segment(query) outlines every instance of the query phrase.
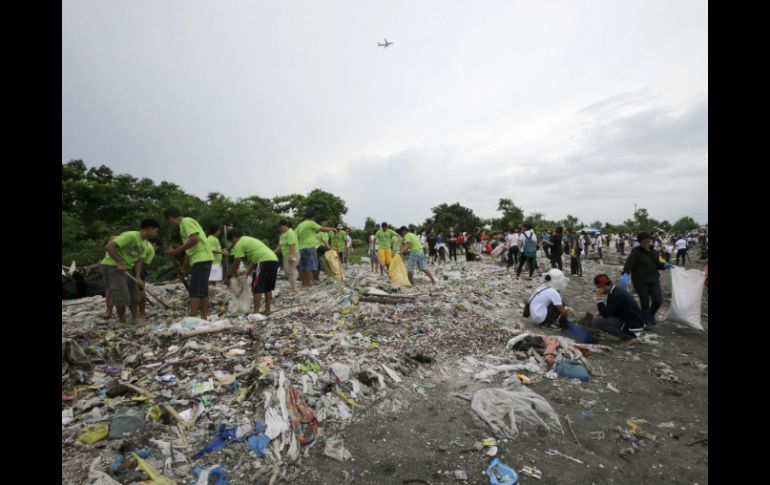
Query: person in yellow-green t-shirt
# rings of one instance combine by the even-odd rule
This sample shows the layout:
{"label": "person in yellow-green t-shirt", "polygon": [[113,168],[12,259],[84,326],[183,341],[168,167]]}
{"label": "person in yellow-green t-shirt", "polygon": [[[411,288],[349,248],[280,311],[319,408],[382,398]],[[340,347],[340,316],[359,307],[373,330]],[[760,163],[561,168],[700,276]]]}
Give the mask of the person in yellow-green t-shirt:
{"label": "person in yellow-green t-shirt", "polygon": [[302,287],[310,287],[318,275],[319,268],[318,251],[319,242],[318,233],[325,232],[334,231],[334,229],[329,227],[325,227],[315,222],[314,214],[309,212],[305,214],[305,220],[297,225],[295,230],[299,243],[300,258],[299,265],[299,269],[302,279]]}
{"label": "person in yellow-green t-shirt", "polygon": [[262,295],[265,294],[265,310],[264,315],[270,315],[271,311],[272,293],[275,287],[278,268],[278,257],[268,246],[258,239],[244,235],[237,227],[228,233],[228,239],[232,246],[233,261],[230,274],[237,279],[239,272],[239,268],[242,258],[248,265],[247,274],[252,273],[252,290],[254,301],[254,313],[259,313]]}
{"label": "person in yellow-green t-shirt", "polygon": [[299,261],[299,242],[296,233],[291,227],[290,223],[285,220],[281,220],[278,224],[278,228],[281,234],[279,238],[279,242],[274,251],[276,254],[281,253],[283,257],[283,269],[290,283],[293,295],[297,293],[297,265]]}
{"label": "person in yellow-green t-shirt", "polygon": [[[141,222],[140,231],[127,231],[110,240],[105,247],[107,253],[102,261],[102,267],[109,292],[109,300],[108,305],[115,305],[120,323],[126,323],[125,315],[127,306],[129,306],[133,322],[138,322],[138,305],[140,301],[139,288],[143,288],[144,284],[141,276],[142,264],[142,259],[145,255],[146,249],[145,241],[149,238],[153,238],[157,236],[159,229],[159,223],[153,219],[145,219]],[[130,280],[126,275],[127,270],[133,271],[136,282]]]}
{"label": "person in yellow-green t-shirt", "polygon": [[227,249],[222,249],[220,240],[221,232],[221,226],[217,225],[212,225],[208,227],[207,236],[207,243],[208,243],[213,255],[212,266],[209,278],[209,282],[215,284],[223,279],[222,261],[223,255],[229,255]]}
{"label": "person in yellow-green t-shirt", "polygon": [[165,255],[172,256],[185,252],[184,264],[182,269],[183,274],[191,264],[191,278],[189,287],[190,301],[190,307],[189,316],[197,317],[199,315],[203,320],[208,320],[208,282],[214,257],[204,231],[198,222],[190,217],[183,217],[179,209],[170,206],[163,214],[170,225],[179,228],[183,245],[176,248],[166,248]]}
{"label": "person in yellow-green t-shirt", "polygon": [[392,259],[392,240],[398,238],[398,234],[394,230],[390,228],[386,222],[381,223],[381,229],[376,232],[375,235],[379,243],[378,256],[380,264],[380,274],[383,275],[383,268],[388,269]]}
{"label": "person in yellow-green t-shirt", "polygon": [[407,267],[409,282],[414,285],[413,273],[416,268],[422,271],[428,276],[433,284],[436,284],[436,280],[430,271],[427,269],[425,264],[426,260],[421,241],[414,233],[409,231],[404,225],[399,229],[399,233],[403,237],[404,245],[402,251],[404,254],[409,253],[408,265]]}

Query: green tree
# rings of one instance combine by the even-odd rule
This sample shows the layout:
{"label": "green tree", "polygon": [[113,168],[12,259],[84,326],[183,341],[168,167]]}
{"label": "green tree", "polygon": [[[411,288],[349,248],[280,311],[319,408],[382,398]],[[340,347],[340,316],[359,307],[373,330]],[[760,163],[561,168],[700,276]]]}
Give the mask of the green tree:
{"label": "green tree", "polygon": [[515,205],[511,199],[507,198],[500,198],[497,211],[501,211],[503,214],[499,221],[499,225],[501,229],[508,230],[513,227],[518,228],[524,220],[524,215],[523,210]]}
{"label": "green tree", "polygon": [[344,201],[340,198],[328,192],[318,189],[314,189],[304,198],[297,204],[297,215],[301,218],[309,211],[315,215],[316,221],[326,218],[328,218],[331,224],[337,224],[343,221],[342,216],[347,213],[348,209]]}
{"label": "green tree", "polygon": [[423,226],[425,230],[435,229],[438,231],[447,231],[450,227],[454,228],[456,233],[464,231],[475,231],[476,228],[482,226],[482,220],[474,214],[472,210],[463,206],[456,202],[450,206],[444,203],[432,208],[433,217],[427,218]]}
{"label": "green tree", "polygon": [[700,225],[689,216],[685,216],[676,221],[672,227],[672,231],[677,234],[684,234],[694,230],[700,228]]}

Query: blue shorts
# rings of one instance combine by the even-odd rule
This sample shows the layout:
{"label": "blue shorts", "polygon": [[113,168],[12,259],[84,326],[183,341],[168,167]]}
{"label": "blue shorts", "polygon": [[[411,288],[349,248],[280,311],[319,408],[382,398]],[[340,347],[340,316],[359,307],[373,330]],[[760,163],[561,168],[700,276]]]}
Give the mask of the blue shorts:
{"label": "blue shorts", "polygon": [[408,265],[408,272],[413,272],[416,266],[420,271],[425,271],[425,254],[421,252],[413,252],[409,254]]}
{"label": "blue shorts", "polygon": [[306,248],[304,249],[300,249],[299,271],[302,272],[315,271],[319,270],[319,265],[316,250],[316,248]]}

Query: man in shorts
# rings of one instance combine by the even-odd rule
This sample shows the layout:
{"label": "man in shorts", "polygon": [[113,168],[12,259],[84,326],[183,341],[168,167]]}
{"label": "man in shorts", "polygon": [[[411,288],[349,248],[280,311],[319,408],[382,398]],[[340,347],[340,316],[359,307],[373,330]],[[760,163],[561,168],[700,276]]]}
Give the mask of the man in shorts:
{"label": "man in shorts", "polygon": [[[141,275],[141,260],[145,254],[146,248],[145,241],[149,238],[156,238],[160,227],[155,219],[144,219],[141,223],[139,231],[126,231],[108,242],[105,248],[107,253],[102,261],[102,267],[109,292],[109,306],[115,305],[120,323],[126,323],[125,315],[127,306],[129,306],[133,324],[138,322],[138,305],[140,301],[139,289],[144,284]],[[126,270],[133,270],[137,284],[130,280],[126,275]]]}
{"label": "man in shorts", "polygon": [[312,284],[314,273],[319,270],[319,266],[317,254],[318,241],[318,233],[333,231],[333,229],[328,227],[324,227],[315,222],[313,213],[306,213],[304,221],[297,225],[296,233],[299,243],[300,258],[299,266],[299,270],[301,274],[303,288],[310,287]]}
{"label": "man in shorts", "polygon": [[392,238],[398,238],[397,234],[393,229],[389,228],[387,223],[383,222],[380,229],[375,234],[379,244],[378,255],[380,266],[380,274],[383,275],[383,268],[388,269],[392,259],[391,242]]}
{"label": "man in shorts", "polygon": [[298,239],[294,230],[290,227],[290,223],[285,220],[281,220],[278,224],[279,231],[281,232],[278,245],[273,251],[277,254],[279,251],[283,256],[283,266],[284,272],[291,285],[292,294],[297,294],[297,266],[299,259]]}
{"label": "man in shorts", "polygon": [[163,214],[170,225],[179,228],[183,245],[176,248],[167,248],[165,254],[172,257],[183,252],[186,254],[182,270],[183,274],[191,264],[190,298],[191,296],[189,316],[197,317],[199,314],[201,319],[207,320],[209,303],[208,292],[208,283],[214,257],[213,253],[205,236],[205,232],[197,221],[190,217],[183,217],[180,210],[174,207],[170,207]]}
{"label": "man in shorts", "polygon": [[430,271],[426,269],[426,260],[422,245],[417,235],[412,232],[408,231],[407,227],[402,226],[399,230],[399,234],[403,237],[404,244],[403,245],[402,253],[409,253],[408,266],[407,266],[409,282],[414,285],[413,275],[416,268],[423,272],[429,277],[433,284],[437,283]]}
{"label": "man in shorts", "polygon": [[228,233],[228,240],[232,245],[232,254],[234,258],[231,274],[237,278],[239,274],[238,270],[241,260],[245,259],[248,265],[247,274],[252,274],[252,291],[254,300],[254,313],[259,313],[263,293],[265,297],[265,310],[263,314],[267,316],[271,314],[272,292],[275,286],[278,268],[278,259],[275,253],[259,239],[243,235],[242,230],[234,229]]}

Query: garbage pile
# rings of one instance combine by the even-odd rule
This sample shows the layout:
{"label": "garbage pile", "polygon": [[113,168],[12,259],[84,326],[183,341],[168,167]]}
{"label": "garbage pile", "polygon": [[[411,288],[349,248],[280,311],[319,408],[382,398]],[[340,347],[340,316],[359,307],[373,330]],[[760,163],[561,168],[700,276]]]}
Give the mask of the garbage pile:
{"label": "garbage pile", "polygon": [[[155,483],[269,483],[298,476],[303,461],[314,446],[323,447],[323,455],[343,463],[353,457],[340,436],[324,435],[328,424],[335,423],[335,429],[355,419],[357,408],[382,401],[395,387],[407,385],[416,368],[428,369],[436,362],[454,362],[480,383],[495,384],[462,397],[497,436],[515,438],[523,425],[541,426],[553,433],[565,434],[557,414],[542,396],[527,386],[545,379],[579,379],[582,383],[603,371],[591,362],[590,354],[607,350],[603,345],[578,343],[567,337],[536,333],[520,312],[532,290],[540,284],[537,278],[516,280],[502,265],[463,262],[431,267],[439,282],[434,286],[421,274],[415,274],[415,286],[403,287],[370,270],[368,264],[350,265],[342,282],[327,277],[318,285],[290,296],[288,280],[279,276],[273,315],[251,314],[251,296],[246,278],[210,288],[210,321],[186,316],[187,292],[179,282],[147,287],[170,307],[149,306],[156,315],[139,324],[122,325],[99,318],[105,306],[101,296],[62,301],[62,472],[75,482],[110,484],[151,480]],[[499,353],[494,362],[484,357],[492,351]]]}

